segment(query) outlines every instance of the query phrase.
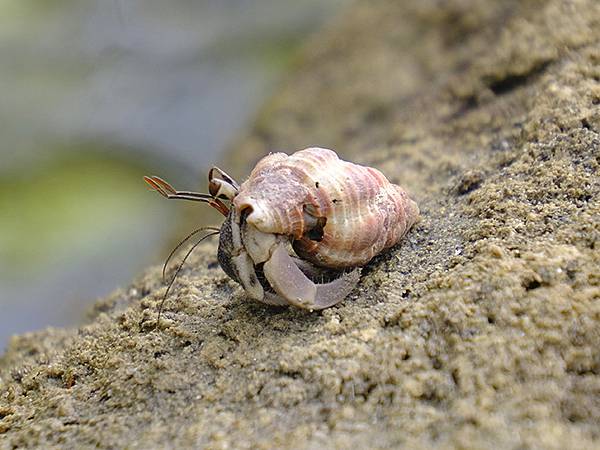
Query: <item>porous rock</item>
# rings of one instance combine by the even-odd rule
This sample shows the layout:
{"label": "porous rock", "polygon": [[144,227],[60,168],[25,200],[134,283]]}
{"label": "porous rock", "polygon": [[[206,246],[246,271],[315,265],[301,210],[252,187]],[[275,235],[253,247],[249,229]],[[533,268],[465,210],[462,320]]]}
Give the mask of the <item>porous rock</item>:
{"label": "porous rock", "polygon": [[76,330],[46,330],[14,338],[0,362],[0,447],[203,448],[597,448],[600,444],[600,128],[600,4],[595,0],[560,1],[428,0],[360,2],[308,44],[281,91],[265,106],[253,130],[239,140],[226,166],[240,177],[267,151],[293,151],[315,145],[336,149],[344,158],[376,167],[408,189],[420,205],[422,220],[400,245],[365,267],[359,288],[344,303],[318,314],[254,304],[215,265],[215,244],[201,246],[184,270],[158,329],[151,328],[163,290],[159,268],[152,268],[128,287],[99,302],[89,323]]}

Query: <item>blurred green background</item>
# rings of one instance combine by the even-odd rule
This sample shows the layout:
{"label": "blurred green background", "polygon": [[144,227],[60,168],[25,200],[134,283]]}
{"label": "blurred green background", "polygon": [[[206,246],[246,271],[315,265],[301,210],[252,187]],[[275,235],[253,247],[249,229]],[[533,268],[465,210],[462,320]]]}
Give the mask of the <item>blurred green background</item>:
{"label": "blurred green background", "polygon": [[[95,299],[125,285],[148,264],[160,262],[165,241],[183,214],[181,203],[167,202],[147,190],[141,178],[143,174],[159,174],[185,188],[197,188],[208,167],[217,162],[226,147],[252,119],[259,105],[273,90],[299,46],[307,36],[340,11],[352,0],[54,0],[0,0],[0,353],[11,335],[44,327],[76,324]],[[215,224],[220,222],[217,212],[212,212]]]}

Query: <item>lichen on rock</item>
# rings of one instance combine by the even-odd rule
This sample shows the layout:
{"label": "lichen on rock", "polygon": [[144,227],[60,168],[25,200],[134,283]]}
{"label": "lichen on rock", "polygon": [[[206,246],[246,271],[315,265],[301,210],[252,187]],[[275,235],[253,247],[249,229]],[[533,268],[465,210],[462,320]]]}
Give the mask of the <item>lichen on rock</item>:
{"label": "lichen on rock", "polygon": [[403,243],[366,266],[358,289],[340,305],[317,314],[254,304],[216,266],[216,244],[203,244],[185,267],[164,310],[165,321],[157,330],[152,326],[164,289],[158,267],[98,304],[89,323],[76,330],[47,330],[15,338],[0,362],[0,445],[11,447],[248,448],[516,448],[590,448],[600,446],[600,251],[600,4],[594,0],[513,1],[469,0],[396,2],[379,0],[360,3],[312,41],[284,87],[265,107],[254,129],[239,141],[229,159],[233,174],[242,176],[261,155],[270,150],[292,151],[317,145],[336,149],[344,158],[378,167],[393,181],[403,184],[419,202],[422,218]]}

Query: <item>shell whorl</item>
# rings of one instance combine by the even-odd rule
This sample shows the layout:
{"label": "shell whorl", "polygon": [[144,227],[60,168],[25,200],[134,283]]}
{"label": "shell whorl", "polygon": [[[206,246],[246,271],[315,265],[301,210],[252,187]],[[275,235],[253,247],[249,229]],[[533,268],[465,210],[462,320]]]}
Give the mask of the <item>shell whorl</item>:
{"label": "shell whorl", "polygon": [[[321,148],[309,148],[290,155],[279,153],[270,154],[259,161],[233,201],[233,205],[240,213],[250,207],[246,220],[262,232],[286,235],[292,237],[295,251],[303,258],[323,267],[336,268],[350,267],[364,264],[381,251],[396,244],[416,221],[419,214],[417,205],[402,188],[389,182],[383,174],[375,169],[340,160],[334,151]],[[312,240],[307,235],[309,225],[306,219],[307,215],[326,219],[321,240]]]}

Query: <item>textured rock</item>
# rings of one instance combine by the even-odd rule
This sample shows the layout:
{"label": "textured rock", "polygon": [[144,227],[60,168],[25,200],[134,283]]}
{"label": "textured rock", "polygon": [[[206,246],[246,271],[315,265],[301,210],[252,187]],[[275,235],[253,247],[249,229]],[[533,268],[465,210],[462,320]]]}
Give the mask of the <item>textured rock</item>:
{"label": "textured rock", "polygon": [[215,244],[203,244],[190,260],[167,304],[159,330],[151,329],[164,288],[156,267],[128,287],[98,304],[89,324],[75,331],[49,330],[15,338],[0,362],[0,446],[198,447],[223,448],[384,448],[402,445],[412,448],[591,448],[600,446],[600,173],[600,4],[594,0],[569,1],[417,0],[404,2],[363,1],[311,42],[282,91],[266,106],[252,134],[241,139],[229,161],[235,175],[243,174],[268,150],[292,151],[314,145],[335,148],[343,157],[381,169],[393,181],[404,185],[420,205],[422,218],[399,247],[379,257],[365,269],[359,288],[344,303],[318,314],[263,306],[245,301],[242,291],[216,267]]}

